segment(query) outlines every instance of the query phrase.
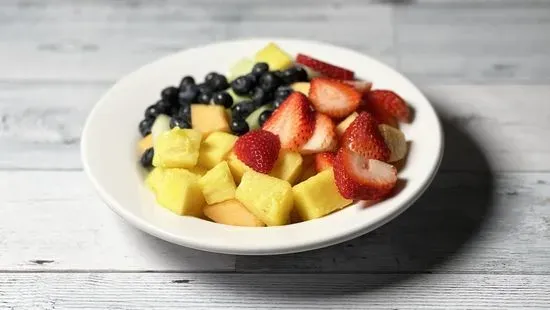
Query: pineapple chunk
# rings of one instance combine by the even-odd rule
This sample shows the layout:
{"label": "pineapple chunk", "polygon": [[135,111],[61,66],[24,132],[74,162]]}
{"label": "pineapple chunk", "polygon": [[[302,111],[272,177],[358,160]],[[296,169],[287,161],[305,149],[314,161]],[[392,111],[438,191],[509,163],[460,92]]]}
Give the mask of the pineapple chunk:
{"label": "pineapple chunk", "polygon": [[291,85],[291,88],[295,91],[300,92],[307,96],[309,95],[310,83],[308,82],[296,82]]}
{"label": "pineapple chunk", "polygon": [[303,155],[302,170],[297,180],[297,183],[300,183],[317,174],[314,155]]}
{"label": "pineapple chunk", "polygon": [[260,173],[251,170],[244,173],[241,182],[236,191],[236,198],[252,213],[263,222],[269,226],[283,225],[289,223],[289,216],[293,206],[293,202],[292,187],[288,182]]}
{"label": "pineapple chunk", "polygon": [[198,177],[194,174],[184,169],[174,168],[169,169],[155,168],[148,177],[147,183],[155,194],[158,204],[179,215],[189,215],[198,217],[202,216],[202,208],[206,204],[198,183]]}
{"label": "pineapple chunk", "polygon": [[324,216],[334,211],[342,208],[352,203],[352,200],[343,198],[336,187],[334,178],[333,169],[327,169],[301,183],[294,186],[292,190],[294,198],[295,208],[302,219],[309,220]]}
{"label": "pineapple chunk", "polygon": [[204,207],[204,214],[214,222],[224,224],[238,226],[242,226],[261,227],[266,225],[262,222],[251,213],[238,201],[234,199],[233,199]]}
{"label": "pineapple chunk", "polygon": [[230,132],[227,114],[223,106],[215,105],[195,104],[191,104],[191,116],[193,128],[194,129],[200,132],[205,136],[213,132],[217,131]]}
{"label": "pineapple chunk", "polygon": [[212,132],[209,136],[205,138],[201,145],[198,162],[202,166],[211,169],[219,163],[223,161],[228,154],[232,149],[237,138],[236,136],[227,133],[221,132]]}
{"label": "pineapple chunk", "polygon": [[255,56],[255,62],[264,62],[268,64],[270,72],[271,71],[288,69],[293,63],[293,59],[275,43],[271,42],[262,49],[257,52]]}
{"label": "pineapple chunk", "polygon": [[167,168],[189,168],[193,167],[197,164],[202,136],[200,132],[190,129],[181,129],[176,127],[171,130],[163,133],[158,136],[154,142],[154,147],[153,166]]}
{"label": "pineapple chunk", "polygon": [[153,143],[152,134],[150,134],[146,136],[139,140],[138,144],[139,154],[143,154],[146,150],[152,147],[153,147]]}
{"label": "pineapple chunk", "polygon": [[228,156],[227,159],[228,164],[235,181],[238,185],[240,183],[243,175],[246,171],[252,170],[253,169],[249,167],[239,159],[233,151],[231,151]]}
{"label": "pineapple chunk", "polygon": [[281,151],[277,160],[274,166],[269,175],[286,181],[293,185],[296,180],[302,171],[302,157],[298,152]]}
{"label": "pineapple chunk", "polygon": [[202,176],[206,174],[208,170],[208,169],[205,168],[199,165],[196,166],[191,168],[187,169],[192,173],[198,176]]}
{"label": "pineapple chunk", "polygon": [[236,186],[227,162],[223,161],[210,170],[203,176],[199,179],[199,184],[206,201],[209,204],[213,204],[235,198]]}
{"label": "pineapple chunk", "polygon": [[338,137],[342,136],[345,131],[349,126],[355,119],[358,115],[358,113],[356,112],[354,112],[351,114],[337,125],[336,129],[336,133]]}

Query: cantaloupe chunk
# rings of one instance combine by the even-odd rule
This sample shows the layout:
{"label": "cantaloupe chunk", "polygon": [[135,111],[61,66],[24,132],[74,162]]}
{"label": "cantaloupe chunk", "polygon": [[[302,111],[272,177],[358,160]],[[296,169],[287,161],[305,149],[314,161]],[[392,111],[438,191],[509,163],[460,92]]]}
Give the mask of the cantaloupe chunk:
{"label": "cantaloupe chunk", "polygon": [[310,83],[308,82],[296,82],[291,85],[291,88],[295,91],[301,92],[302,93],[307,96],[309,95]]}
{"label": "cantaloupe chunk", "polygon": [[261,227],[266,225],[256,217],[238,201],[234,199],[222,202],[204,207],[204,213],[208,218],[217,223],[238,226],[242,226]]}
{"label": "cantaloupe chunk", "polygon": [[138,141],[138,149],[140,154],[142,154],[148,149],[152,147],[153,147],[153,143],[152,134],[148,134],[148,135],[144,137]]}
{"label": "cantaloupe chunk", "polygon": [[192,128],[200,132],[205,136],[206,136],[215,131],[230,132],[230,129],[227,114],[224,107],[219,105],[191,104],[191,116]]}

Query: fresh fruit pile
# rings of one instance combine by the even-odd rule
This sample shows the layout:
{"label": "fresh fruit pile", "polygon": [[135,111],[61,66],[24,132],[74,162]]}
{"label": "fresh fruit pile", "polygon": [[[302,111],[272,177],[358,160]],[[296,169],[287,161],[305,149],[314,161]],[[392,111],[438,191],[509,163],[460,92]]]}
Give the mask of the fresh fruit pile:
{"label": "fresh fruit pile", "polygon": [[253,59],[243,58],[231,67],[228,77],[214,72],[207,74],[202,83],[197,84],[192,76],[185,76],[178,87],[170,86],[163,90],[159,101],[145,110],[145,117],[138,126],[143,137],[138,143],[141,165],[149,171],[145,182],[155,195],[159,204],[177,214],[200,217],[224,224],[242,226],[275,226],[320,218],[360,200],[380,201],[391,195],[397,182],[397,164],[405,159],[408,149],[405,135],[399,129],[399,122],[410,122],[410,109],[403,99],[390,90],[372,88],[372,83],[356,79],[354,72],[300,53],[294,59],[272,42],[258,52]]}

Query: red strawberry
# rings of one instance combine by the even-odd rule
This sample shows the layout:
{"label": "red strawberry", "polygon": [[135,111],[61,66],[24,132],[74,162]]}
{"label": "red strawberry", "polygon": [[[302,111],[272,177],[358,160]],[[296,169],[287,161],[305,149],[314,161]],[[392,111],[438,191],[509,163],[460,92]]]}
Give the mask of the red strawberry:
{"label": "red strawberry", "polygon": [[315,116],[315,125],[314,129],[313,134],[309,140],[300,148],[300,153],[305,154],[309,154],[327,151],[334,151],[336,148],[338,143],[335,131],[335,125],[330,117],[316,111]]}
{"label": "red strawberry", "polygon": [[397,171],[394,166],[375,159],[366,159],[361,155],[346,148],[341,148],[338,153],[334,161],[334,170],[335,182],[340,193],[345,198],[357,200],[375,200],[383,198],[391,192],[397,181]]}
{"label": "red strawberry", "polygon": [[296,63],[301,64],[308,67],[317,72],[327,77],[344,80],[352,80],[354,77],[354,72],[331,64],[322,61],[302,54],[298,54],[296,58]]}
{"label": "red strawberry", "polygon": [[326,169],[332,168],[335,157],[335,153],[331,152],[325,152],[321,153],[318,153],[314,155],[316,171],[320,172]]}
{"label": "red strawberry", "polygon": [[389,125],[393,127],[398,128],[398,123],[397,119],[393,116],[388,113],[384,108],[378,105],[372,103],[368,100],[367,95],[363,97],[365,98],[365,99],[363,107],[364,109],[365,110],[372,114],[373,117],[380,123]]}
{"label": "red strawberry", "polygon": [[385,142],[378,128],[378,123],[370,113],[366,112],[361,112],[357,117],[344,132],[342,136],[341,143],[342,147],[358,153],[366,159],[374,159],[383,161],[387,161],[390,155],[390,151]]}
{"label": "red strawberry", "polygon": [[315,124],[314,117],[314,111],[312,111],[308,98],[300,92],[293,92],[270,117],[264,124],[262,128],[279,136],[282,149],[299,150],[311,137],[313,133]]}
{"label": "red strawberry", "polygon": [[341,118],[348,115],[357,109],[361,101],[361,93],[351,86],[335,80],[323,78],[315,78],[311,80],[309,93],[309,97],[313,105],[317,111],[328,115],[335,118]]}
{"label": "red strawberry", "polygon": [[398,95],[392,91],[388,90],[373,90],[368,92],[366,97],[370,104],[374,106],[378,106],[386,111],[391,115],[395,117],[400,121],[405,122],[409,122],[410,115],[410,111],[408,106],[404,100]]}
{"label": "red strawberry", "polygon": [[281,146],[280,140],[277,136],[270,132],[261,129],[252,131],[238,138],[234,146],[234,150],[237,157],[248,166],[258,172],[265,173],[269,173],[273,167],[278,157]]}
{"label": "red strawberry", "polygon": [[372,87],[372,82],[356,80],[344,80],[340,81],[342,82],[349,85],[353,87],[358,91],[364,94],[370,91]]}

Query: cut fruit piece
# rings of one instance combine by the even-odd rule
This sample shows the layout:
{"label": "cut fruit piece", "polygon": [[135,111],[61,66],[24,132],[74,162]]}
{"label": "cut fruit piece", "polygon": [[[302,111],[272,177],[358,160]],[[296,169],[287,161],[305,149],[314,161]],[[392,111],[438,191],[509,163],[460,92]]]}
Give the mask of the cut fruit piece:
{"label": "cut fruit piece", "polygon": [[206,136],[207,135],[215,131],[230,132],[230,129],[226,112],[224,107],[219,105],[191,104],[191,113],[192,127]]}
{"label": "cut fruit piece", "polygon": [[259,125],[259,117],[261,113],[269,109],[271,105],[269,103],[258,108],[249,115],[245,120],[247,122],[250,131],[258,129],[262,126]]}
{"label": "cut fruit piece", "polygon": [[314,155],[315,157],[315,168],[317,172],[321,172],[325,170],[330,169],[333,167],[335,157],[335,153],[329,152],[322,152],[324,153],[319,153]]}
{"label": "cut fruit piece", "polygon": [[202,141],[199,154],[198,164],[208,169],[212,168],[224,160],[231,150],[232,150],[236,140],[237,140],[237,136],[228,133],[222,132],[213,132]]}
{"label": "cut fruit piece", "polygon": [[238,201],[234,199],[233,199],[211,205],[205,206],[203,211],[206,217],[217,223],[236,226],[257,227],[262,227],[266,225],[256,217]]}
{"label": "cut fruit piece", "polygon": [[138,147],[139,153],[140,155],[144,153],[145,151],[153,146],[152,134],[148,134],[148,135],[144,137],[138,141]]}
{"label": "cut fruit piece", "polygon": [[367,112],[361,112],[345,131],[342,137],[341,142],[342,148],[346,148],[358,153],[366,159],[375,159],[383,161],[387,161],[390,155],[390,151],[385,142],[378,128],[378,122]]}
{"label": "cut fruit piece", "polygon": [[340,209],[351,204],[354,200],[343,198],[336,186],[332,169],[328,169],[293,187],[292,189],[294,200],[294,206],[301,218],[305,220],[309,220],[322,217],[332,212]]}
{"label": "cut fruit piece", "polygon": [[165,132],[170,131],[170,117],[164,114],[159,114],[161,115],[158,115],[153,124],[151,128],[151,133],[153,141],[154,142],[159,135]]}
{"label": "cut fruit piece", "polygon": [[333,151],[336,149],[338,142],[335,131],[335,126],[331,118],[321,113],[315,112],[315,121],[314,130],[312,135],[308,141],[300,148],[300,153],[305,154],[310,154],[322,152]]}
{"label": "cut fruit piece", "polygon": [[175,127],[171,130],[160,134],[156,139],[154,143],[154,147],[153,166],[167,168],[192,168],[197,164],[202,136],[201,132],[191,129],[182,129],[178,127]]}
{"label": "cut fruit piece", "polygon": [[302,158],[303,159],[302,166],[302,171],[299,177],[298,178],[296,183],[300,183],[317,174],[314,155],[303,155]]}
{"label": "cut fruit piece", "polygon": [[213,204],[235,198],[236,186],[227,162],[223,161],[210,170],[203,176],[199,179],[199,185],[205,199],[208,204]]}
{"label": "cut fruit piece", "polygon": [[392,91],[388,90],[373,90],[367,93],[367,99],[371,105],[380,107],[390,114],[395,117],[400,121],[405,122],[409,122],[410,118],[410,111],[408,106],[404,100],[398,95]]}
{"label": "cut fruit piece", "polygon": [[233,99],[233,106],[243,101],[251,99],[249,97],[241,96],[237,95],[231,88],[227,90],[227,92]]}
{"label": "cut fruit piece", "polygon": [[179,215],[186,215],[202,217],[202,209],[205,204],[204,198],[198,183],[198,177],[192,173],[184,169],[179,169],[175,168],[169,169],[158,169],[154,176],[150,176],[151,178],[148,182],[149,186],[153,188],[158,204]]}
{"label": "cut fruit piece", "polygon": [[245,75],[251,72],[252,68],[255,64],[254,61],[249,58],[242,58],[233,65],[230,68],[230,70],[228,76],[228,80],[229,82],[240,76]]}
{"label": "cut fruit piece", "polygon": [[361,101],[362,97],[361,93],[351,86],[336,80],[324,78],[315,78],[310,83],[309,99],[317,111],[334,118],[342,118],[347,116],[357,109]]}
{"label": "cut fruit piece", "polygon": [[336,128],[336,133],[338,137],[341,137],[345,131],[349,126],[357,117],[359,114],[356,111],[349,115],[349,116],[339,123],[337,127]]}
{"label": "cut fruit piece", "polygon": [[364,104],[361,108],[367,111],[381,124],[386,124],[393,127],[398,128],[398,122],[396,118],[389,113],[381,106],[370,102],[368,96],[364,96]]}
{"label": "cut fruit piece", "polygon": [[285,151],[281,151],[275,164],[269,175],[286,181],[290,183],[290,184],[294,184],[300,174],[302,170],[302,164],[303,160],[301,155],[297,152]]}
{"label": "cut fruit piece", "polygon": [[271,71],[288,69],[293,63],[293,59],[275,43],[271,42],[263,48],[256,53],[255,58],[255,62],[264,62],[268,64],[270,72]]}
{"label": "cut fruit piece", "polygon": [[281,143],[281,147],[284,149],[298,151],[311,137],[315,126],[314,113],[311,108],[308,98],[300,92],[293,92],[270,117],[264,124],[262,128],[279,136]]}
{"label": "cut fruit piece", "polygon": [[291,88],[295,91],[301,92],[302,93],[307,96],[309,95],[310,83],[308,82],[296,82],[291,85]]}
{"label": "cut fruit piece", "polygon": [[200,177],[206,174],[208,170],[208,169],[198,165],[197,166],[190,168],[188,168],[189,171],[194,174]]}
{"label": "cut fruit piece", "polygon": [[146,176],[145,181],[146,186],[153,192],[156,193],[158,186],[160,186],[162,181],[163,174],[165,169],[164,168],[156,167]]}
{"label": "cut fruit piece", "polygon": [[242,177],[246,171],[253,170],[240,160],[238,158],[234,152],[230,152],[227,158],[227,162],[228,164],[236,184],[240,184]]}
{"label": "cut fruit piece", "polygon": [[377,200],[383,198],[389,194],[395,186],[397,179],[397,171],[394,166],[378,160],[372,159],[366,159],[359,154],[345,148],[340,148],[334,162],[335,181],[339,191],[343,197],[356,200]]}
{"label": "cut fruit piece", "polygon": [[370,91],[372,87],[372,82],[356,80],[343,80],[340,82],[342,82],[349,85],[353,87],[358,91],[363,94],[364,94]]}
{"label": "cut fruit piece", "polygon": [[407,145],[404,133],[398,129],[397,129],[385,124],[381,124],[378,128],[384,140],[390,151],[390,155],[387,162],[394,162],[398,161],[402,159],[406,156],[407,150]]}
{"label": "cut fruit piece", "polygon": [[247,209],[268,226],[275,226],[287,224],[289,221],[289,216],[293,206],[292,187],[288,182],[260,173],[253,171],[247,171],[244,174],[240,184],[237,189],[236,193],[236,197]]}
{"label": "cut fruit piece", "polygon": [[345,80],[353,80],[354,76],[354,72],[337,66],[314,58],[303,54],[298,54],[296,58],[296,63],[304,65],[325,76],[331,78]]}
{"label": "cut fruit piece", "polygon": [[234,147],[234,151],[238,158],[248,166],[261,173],[269,173],[272,169],[278,157],[281,146],[278,136],[268,131],[259,129],[259,130],[251,131],[240,137],[237,140]]}

